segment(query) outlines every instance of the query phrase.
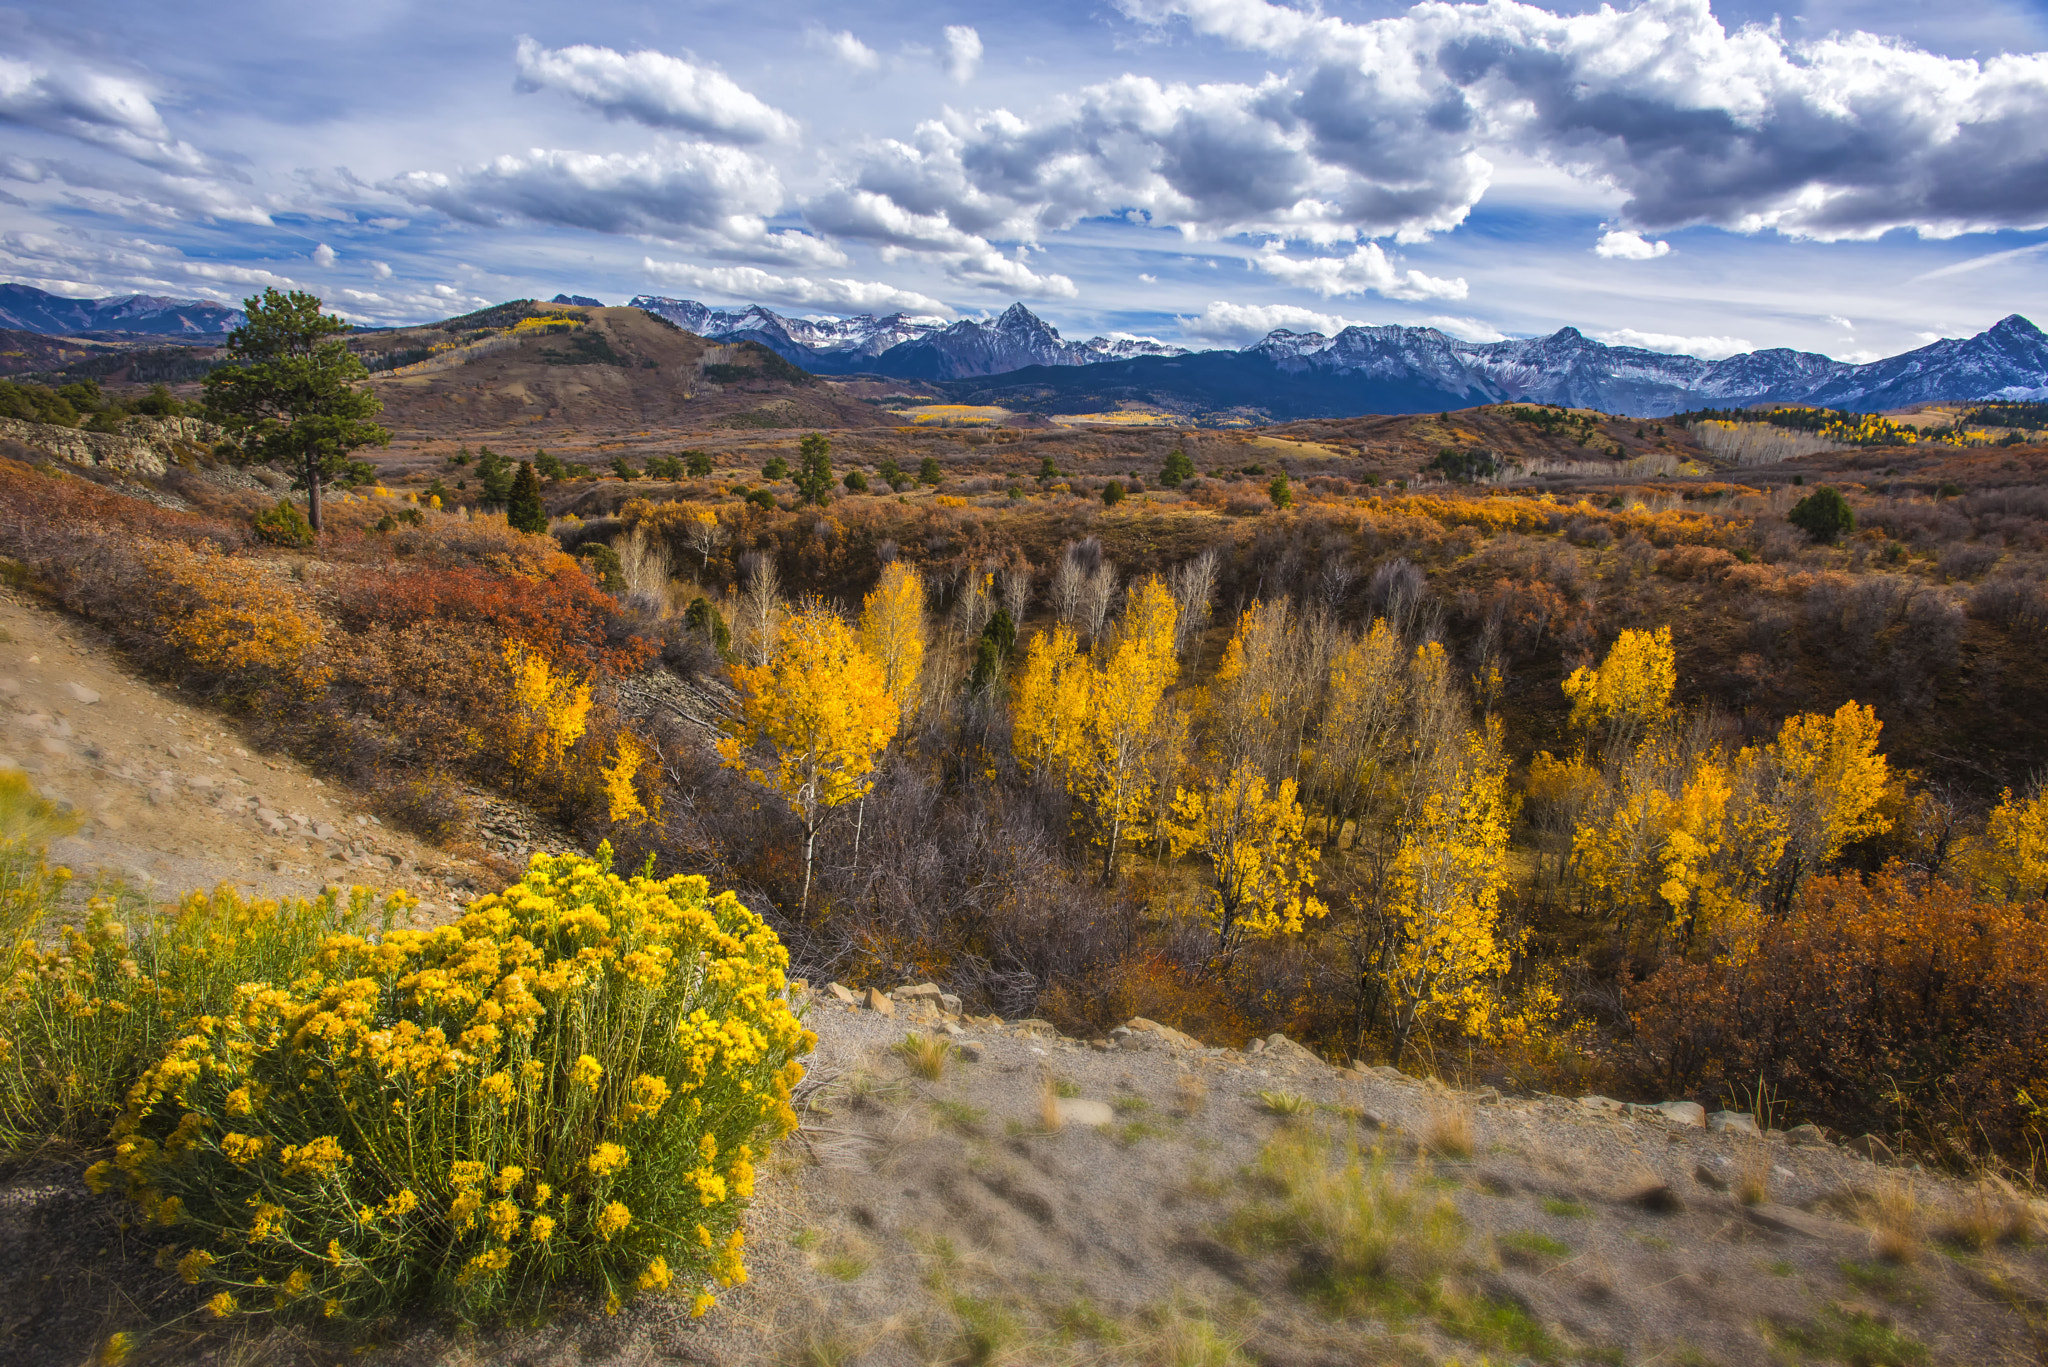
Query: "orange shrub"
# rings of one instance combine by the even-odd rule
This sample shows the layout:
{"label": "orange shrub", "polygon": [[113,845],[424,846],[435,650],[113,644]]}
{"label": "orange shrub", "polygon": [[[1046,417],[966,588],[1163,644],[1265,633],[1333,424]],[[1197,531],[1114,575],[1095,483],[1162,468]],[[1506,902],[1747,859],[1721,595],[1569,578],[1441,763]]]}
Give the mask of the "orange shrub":
{"label": "orange shrub", "polygon": [[2039,1153],[2048,1135],[2039,1101],[2048,1101],[2048,904],[1980,900],[1964,890],[1894,869],[1864,881],[1852,875],[1810,881],[1787,918],[1766,925],[1755,953],[1741,962],[1672,963],[1627,989],[1626,1004],[1634,1029],[1633,1082],[1648,1092],[1713,1101],[1765,1083],[1800,1112],[1845,1132],[1897,1131],[1952,1164],[1990,1152],[2018,1161]]}
{"label": "orange shrub", "polygon": [[139,558],[152,574],[162,634],[200,669],[221,674],[251,674],[287,680],[303,692],[323,687],[331,672],[321,657],[326,634],[305,595],[282,577],[282,566],[223,554],[208,543],[195,547],[176,542],[149,542],[140,547]]}

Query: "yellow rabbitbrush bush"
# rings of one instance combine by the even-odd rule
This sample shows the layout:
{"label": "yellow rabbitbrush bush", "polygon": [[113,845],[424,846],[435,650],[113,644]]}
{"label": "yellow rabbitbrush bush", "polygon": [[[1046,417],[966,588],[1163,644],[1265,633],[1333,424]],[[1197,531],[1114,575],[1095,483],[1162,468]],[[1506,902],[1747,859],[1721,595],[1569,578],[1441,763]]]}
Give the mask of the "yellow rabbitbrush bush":
{"label": "yellow rabbitbrush bush", "polygon": [[638,1290],[689,1289],[697,1314],[711,1305],[711,1288],[744,1281],[740,1218],[753,1193],[755,1147],[795,1127],[789,1097],[814,1038],[788,1010],[784,950],[772,931],[728,892],[712,897],[703,878],[617,877],[604,846],[596,858],[536,856],[521,884],[476,902],[455,926],[331,937],[287,987],[248,984],[227,1012],[198,1019],[136,1087],[117,1129],[115,1157],[87,1174],[100,1187],[116,1182],[186,1251],[169,1253],[189,1281],[215,1288],[218,1313],[294,1312],[354,1320],[405,1308],[442,1308],[472,1320],[539,1305],[552,1285],[573,1280],[606,1291],[609,1309]]}

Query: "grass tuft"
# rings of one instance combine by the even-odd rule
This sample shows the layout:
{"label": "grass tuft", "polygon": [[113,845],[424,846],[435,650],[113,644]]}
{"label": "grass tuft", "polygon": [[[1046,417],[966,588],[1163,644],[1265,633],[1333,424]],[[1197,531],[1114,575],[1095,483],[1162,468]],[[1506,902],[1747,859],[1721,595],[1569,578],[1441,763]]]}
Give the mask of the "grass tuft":
{"label": "grass tuft", "polygon": [[1274,1091],[1261,1091],[1258,1095],[1261,1106],[1268,1114],[1292,1118],[1312,1115],[1316,1109],[1316,1102],[1298,1094]]}
{"label": "grass tuft", "polygon": [[912,1032],[893,1048],[914,1074],[928,1081],[936,1082],[942,1078],[952,1051],[950,1043],[942,1037],[931,1035],[922,1035]]}

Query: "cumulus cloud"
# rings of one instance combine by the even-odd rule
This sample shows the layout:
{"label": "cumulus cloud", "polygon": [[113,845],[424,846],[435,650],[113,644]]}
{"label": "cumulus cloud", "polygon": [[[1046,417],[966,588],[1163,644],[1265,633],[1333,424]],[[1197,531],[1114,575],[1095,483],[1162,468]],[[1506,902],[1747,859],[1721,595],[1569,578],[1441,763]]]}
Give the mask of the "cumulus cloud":
{"label": "cumulus cloud", "polygon": [[983,44],[976,29],[963,25],[948,25],[944,29],[947,72],[956,83],[964,85],[971,81],[979,68],[984,53]]}
{"label": "cumulus cloud", "polygon": [[1667,241],[1649,241],[1636,231],[1614,230],[1603,234],[1594,247],[1595,253],[1604,258],[1638,261],[1654,259],[1668,254],[1671,250]]}
{"label": "cumulus cloud", "polygon": [[1754,345],[1746,339],[1714,336],[1687,336],[1641,331],[1626,328],[1592,333],[1596,339],[1611,346],[1628,347],[1663,353],[1688,355],[1707,360],[1718,360],[1755,350]]}
{"label": "cumulus cloud", "polygon": [[0,58],[0,122],[25,126],[103,146],[159,171],[190,172],[203,166],[205,158],[189,144],[173,138],[147,90],[135,80],[80,67],[67,69],[11,58]]}
{"label": "cumulus cloud", "polygon": [[1075,297],[1079,291],[1065,275],[1036,273],[1023,260],[1004,256],[989,240],[955,226],[946,213],[919,213],[889,195],[872,190],[843,189],[822,197],[806,208],[806,220],[825,233],[869,241],[881,246],[885,261],[907,251],[940,261],[951,278],[966,285],[1040,297]]}
{"label": "cumulus cloud", "polygon": [[908,312],[952,317],[952,310],[934,298],[879,282],[839,278],[818,279],[779,275],[749,266],[709,267],[686,263],[658,261],[650,257],[643,259],[643,269],[664,281],[732,298],[807,306],[839,307],[868,312]]}
{"label": "cumulus cloud", "polygon": [[1283,243],[1273,242],[1254,258],[1259,269],[1291,284],[1310,289],[1325,298],[1371,292],[1401,300],[1462,299],[1469,293],[1466,280],[1431,277],[1419,271],[1398,271],[1378,243],[1360,244],[1349,256],[1298,258],[1286,256]]}
{"label": "cumulus cloud", "polygon": [[1507,334],[1478,320],[1455,316],[1436,315],[1423,319],[1423,324],[1436,329],[1460,340],[1475,343],[1493,343],[1507,340]]}
{"label": "cumulus cloud", "polygon": [[2005,54],[1979,60],[1952,60],[1866,33],[1835,33],[1807,43],[1760,25],[1726,30],[1705,0],[1645,0],[1629,8],[1559,14],[1514,0],[1478,5],[1421,5],[1398,17],[1359,23],[1257,0],[1119,0],[1126,13],[1155,24],[1170,21],[1297,67],[1280,87],[1240,102],[1248,117],[1298,140],[1308,161],[1376,185],[1405,184],[1420,207],[1411,220],[1421,229],[1461,215],[1486,187],[1467,162],[1490,148],[1512,149],[1623,193],[1623,216],[1639,233],[1702,224],[1822,239],[1869,238],[1903,226],[1926,236],[2048,225],[2048,54]]}
{"label": "cumulus cloud", "polygon": [[310,254],[311,260],[317,265],[323,268],[331,267],[337,259],[337,254],[332,247],[323,242],[318,244]]}
{"label": "cumulus cloud", "polygon": [[809,45],[827,52],[840,62],[857,71],[870,73],[879,69],[881,61],[880,55],[849,31],[830,32],[820,27],[814,26],[806,31],[806,40]]}
{"label": "cumulus cloud", "polygon": [[751,94],[721,72],[685,59],[649,49],[626,53],[588,44],[548,50],[529,38],[521,38],[516,54],[518,88],[525,91],[551,90],[568,96],[614,120],[630,120],[650,127],[679,130],[703,138],[738,145],[794,140],[800,131],[795,120]]}
{"label": "cumulus cloud", "polygon": [[1332,336],[1355,323],[1344,318],[1293,305],[1246,305],[1213,300],[1199,316],[1179,318],[1182,334],[1191,339],[1239,346],[1256,341],[1276,330]]}
{"label": "cumulus cloud", "polygon": [[387,280],[392,278],[394,273],[391,266],[387,263],[382,261],[372,261],[370,264],[372,276],[380,280]]}

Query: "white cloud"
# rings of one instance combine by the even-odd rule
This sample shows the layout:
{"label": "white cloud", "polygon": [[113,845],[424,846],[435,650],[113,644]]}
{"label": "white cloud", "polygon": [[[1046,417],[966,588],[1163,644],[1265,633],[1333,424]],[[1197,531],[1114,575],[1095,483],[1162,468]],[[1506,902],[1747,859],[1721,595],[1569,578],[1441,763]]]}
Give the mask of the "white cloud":
{"label": "white cloud", "polygon": [[518,88],[525,91],[551,90],[568,95],[612,119],[627,119],[655,128],[674,129],[722,142],[742,145],[795,140],[800,130],[795,120],[751,94],[720,72],[685,59],[646,49],[625,54],[609,48],[586,45],[547,50],[529,38],[522,38],[517,47]]}
{"label": "white cloud", "polygon": [[1667,255],[1671,250],[1667,241],[1659,240],[1654,242],[1647,240],[1636,231],[1614,230],[1603,234],[1594,248],[1595,253],[1604,258],[1636,261],[1649,260]]}
{"label": "white cloud", "polygon": [[1144,283],[1153,284],[1157,284],[1157,276],[1147,273],[1140,273],[1137,278]]}
{"label": "white cloud", "polygon": [[134,80],[82,67],[65,69],[0,56],[0,122],[21,125],[103,146],[158,170],[189,173],[204,166],[205,158],[191,144],[174,139],[146,89]]}
{"label": "white cloud", "polygon": [[1595,339],[1611,346],[1635,348],[1663,353],[1688,355],[1712,361],[1755,350],[1753,343],[1741,338],[1710,336],[1685,336],[1641,331],[1624,328],[1591,333]]}
{"label": "white cloud", "polygon": [[327,268],[333,266],[337,258],[337,254],[332,247],[323,241],[317,245],[310,254],[311,259],[318,267]]}
{"label": "white cloud", "polygon": [[1981,60],[1943,58],[1891,39],[1853,31],[1801,42],[1774,25],[1726,29],[1705,0],[1643,0],[1630,7],[1558,13],[1514,0],[1462,5],[1423,4],[1395,17],[1360,23],[1257,0],[1119,0],[1126,13],[1155,24],[1179,18],[1199,32],[1295,65],[1284,85],[1246,113],[1297,135],[1309,156],[1380,186],[1406,186],[1419,203],[1440,206],[1418,224],[1463,211],[1484,187],[1459,162],[1496,148],[1542,160],[1623,192],[1625,219],[1653,231],[1700,223],[1820,239],[1873,238],[1899,226],[1930,236],[2048,225],[2048,54],[2003,53]]}
{"label": "white cloud", "polygon": [[382,261],[372,261],[370,264],[373,277],[380,280],[387,280],[392,278],[394,273],[391,266],[387,263]]}
{"label": "white cloud", "polygon": [[956,83],[964,85],[971,81],[979,68],[984,52],[982,40],[975,28],[963,25],[947,25],[944,31],[946,51],[946,67],[949,75]]}
{"label": "white cloud", "polygon": [[871,73],[880,69],[881,59],[878,53],[848,31],[830,32],[815,24],[806,31],[806,44],[826,51],[843,64],[857,71]]}
{"label": "white cloud", "polygon": [[954,312],[937,299],[879,282],[837,278],[815,280],[798,276],[781,276],[748,266],[707,267],[684,263],[658,261],[650,257],[643,259],[643,269],[663,281],[748,302],[773,302],[803,306],[843,307],[864,312],[909,312],[952,317]]}
{"label": "white cloud", "polygon": [[1310,289],[1325,298],[1371,292],[1401,300],[1462,299],[1469,293],[1466,280],[1432,277],[1418,271],[1399,272],[1378,243],[1362,243],[1347,257],[1288,258],[1282,243],[1272,242],[1254,258],[1259,269],[1291,284]]}
{"label": "white cloud", "polygon": [[1474,319],[1454,316],[1437,315],[1423,319],[1422,323],[1463,341],[1477,343],[1493,343],[1507,340],[1507,334],[1489,325]]}
{"label": "white cloud", "polygon": [[1245,305],[1215,300],[1199,316],[1179,318],[1183,335],[1192,339],[1239,345],[1255,341],[1276,330],[1332,336],[1355,323],[1351,320],[1292,305]]}
{"label": "white cloud", "polygon": [[874,191],[848,189],[830,193],[806,207],[806,219],[825,233],[871,241],[880,246],[885,261],[905,252],[933,258],[943,264],[950,277],[963,284],[1043,297],[1075,297],[1079,292],[1068,276],[1035,272],[1020,260],[1005,257],[987,239],[955,227],[944,213],[916,213],[891,197]]}

